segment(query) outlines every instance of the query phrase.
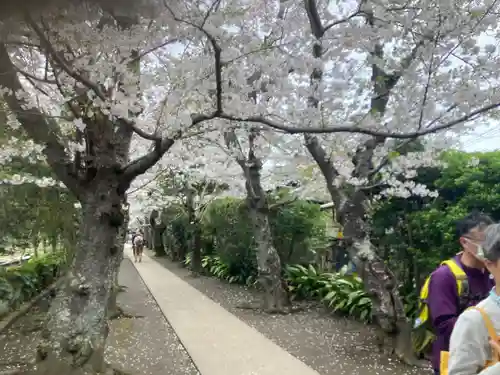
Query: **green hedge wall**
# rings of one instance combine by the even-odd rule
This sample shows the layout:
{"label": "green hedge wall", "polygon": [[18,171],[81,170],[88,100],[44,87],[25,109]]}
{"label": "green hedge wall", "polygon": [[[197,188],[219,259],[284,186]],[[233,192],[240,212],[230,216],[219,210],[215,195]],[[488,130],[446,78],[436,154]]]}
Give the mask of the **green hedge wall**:
{"label": "green hedge wall", "polygon": [[[221,198],[213,201],[202,210],[201,219],[203,246],[203,255],[216,255],[229,267],[230,274],[237,274],[246,277],[254,274],[256,269],[255,246],[248,210],[244,199],[230,198]],[[316,250],[327,247],[326,228],[329,219],[328,214],[321,212],[318,204],[298,200],[271,210],[270,221],[275,246],[284,264],[307,264],[314,262]],[[162,220],[168,226],[163,235],[163,241],[166,253],[171,253],[180,249],[189,251],[190,226],[184,209],[180,206],[173,205],[163,209]]]}

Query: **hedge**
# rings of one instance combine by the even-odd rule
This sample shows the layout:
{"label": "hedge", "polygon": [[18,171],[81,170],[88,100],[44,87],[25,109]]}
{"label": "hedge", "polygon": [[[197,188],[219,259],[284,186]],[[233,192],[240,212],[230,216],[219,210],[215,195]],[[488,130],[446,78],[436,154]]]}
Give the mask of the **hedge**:
{"label": "hedge", "polygon": [[40,293],[54,282],[60,273],[64,257],[57,253],[55,253],[31,259],[25,263],[15,266],[7,267],[0,269],[0,317],[4,316],[16,309],[23,303],[28,301]]}
{"label": "hedge", "polygon": [[[221,198],[213,201],[204,208],[200,221],[202,229],[203,255],[216,255],[228,268],[229,275],[237,276],[245,279],[256,274],[256,245],[254,241],[248,210],[244,199],[230,198]],[[283,264],[307,264],[315,262],[315,252],[319,249],[325,249],[328,244],[326,230],[329,217],[327,213],[321,212],[318,204],[298,200],[271,210],[270,215],[270,223],[275,246],[279,254]],[[164,209],[162,219],[168,228],[163,232],[163,243],[166,254],[181,249],[186,255],[189,250],[190,226],[186,213],[181,206],[172,205]]]}

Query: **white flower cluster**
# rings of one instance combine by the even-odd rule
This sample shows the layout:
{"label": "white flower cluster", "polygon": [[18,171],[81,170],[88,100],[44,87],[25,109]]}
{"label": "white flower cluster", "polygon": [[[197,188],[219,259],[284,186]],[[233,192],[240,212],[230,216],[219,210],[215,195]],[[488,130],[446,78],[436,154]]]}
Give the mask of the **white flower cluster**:
{"label": "white flower cluster", "polygon": [[25,174],[15,174],[7,178],[0,179],[0,184],[11,185],[33,184],[43,188],[48,187],[54,187],[65,188],[64,184],[60,182],[48,177],[38,178],[34,176]]}

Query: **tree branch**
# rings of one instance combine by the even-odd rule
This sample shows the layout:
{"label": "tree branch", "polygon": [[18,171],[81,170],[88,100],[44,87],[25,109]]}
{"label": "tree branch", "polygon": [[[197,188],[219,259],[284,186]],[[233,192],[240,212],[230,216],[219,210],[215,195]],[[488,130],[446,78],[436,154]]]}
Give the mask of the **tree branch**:
{"label": "tree branch", "polygon": [[72,164],[70,156],[66,153],[64,147],[60,142],[58,138],[59,132],[58,126],[54,119],[47,117],[37,108],[28,108],[27,102],[20,97],[25,93],[17,75],[17,71],[12,62],[5,44],[0,43],[0,87],[9,90],[3,96],[11,111],[15,113],[18,120],[26,132],[35,142],[45,146],[43,153],[47,158],[49,164],[58,178],[66,185],[75,196],[80,197],[81,191],[77,177],[72,174]]}
{"label": "tree branch", "polygon": [[28,24],[35,32],[40,40],[40,43],[43,48],[45,48],[50,57],[70,76],[88,88],[94,91],[94,92],[101,100],[106,101],[106,97],[102,90],[100,89],[98,85],[71,68],[68,63],[54,48],[51,43],[45,35],[43,31],[33,19],[28,12],[25,17]]}
{"label": "tree branch", "polygon": [[[135,177],[144,173],[161,159],[164,154],[172,147],[176,140],[180,139],[183,135],[182,131],[177,131],[174,136],[155,140],[155,145],[152,151],[130,162],[127,166],[123,168],[122,173],[120,187],[126,191]],[[206,115],[200,114],[196,115],[192,115],[192,122],[190,128],[195,126],[205,121],[208,121],[217,117],[217,113],[215,110],[212,114]]]}
{"label": "tree branch", "polygon": [[[152,151],[133,161],[123,168],[120,186],[120,189],[127,190],[134,178],[141,174],[145,173],[148,169],[161,159],[164,154],[171,148],[175,141],[183,136],[182,131],[176,132],[174,136],[161,139],[154,135],[146,133],[134,126],[133,130],[143,138],[155,141],[155,145]],[[221,49],[214,37],[203,28],[204,23],[212,11],[219,4],[220,0],[215,0],[207,13],[201,26],[179,18],[175,14],[164,0],[164,7],[168,10],[175,21],[189,25],[202,32],[207,38],[211,44],[214,51],[214,60],[216,80],[216,110],[210,114],[200,114],[192,115],[192,122],[189,129],[203,122],[219,117],[222,112],[222,72]]]}
{"label": "tree branch", "polygon": [[222,50],[214,36],[209,33],[204,27],[204,25],[211,13],[218,5],[220,2],[220,0],[215,0],[212,4],[210,8],[205,16],[202,24],[198,25],[194,23],[180,18],[176,16],[172,9],[167,5],[165,0],[164,1],[164,5],[171,15],[175,21],[191,26],[203,33],[206,37],[210,43],[214,52],[214,69],[216,84],[216,113],[222,113],[223,109],[222,98],[222,63],[221,54]]}
{"label": "tree branch", "polygon": [[314,134],[341,133],[356,133],[380,137],[399,139],[405,139],[414,138],[430,134],[449,129],[456,125],[470,121],[479,115],[489,111],[500,107],[500,102],[496,102],[479,108],[469,113],[449,122],[429,128],[422,129],[422,130],[404,133],[400,133],[388,131],[382,131],[374,130],[354,125],[350,126],[337,126],[316,128],[304,127],[296,127],[287,125],[283,123],[272,120],[262,116],[255,116],[241,117],[223,113],[217,117],[233,121],[259,123],[268,127],[291,134],[309,133]]}

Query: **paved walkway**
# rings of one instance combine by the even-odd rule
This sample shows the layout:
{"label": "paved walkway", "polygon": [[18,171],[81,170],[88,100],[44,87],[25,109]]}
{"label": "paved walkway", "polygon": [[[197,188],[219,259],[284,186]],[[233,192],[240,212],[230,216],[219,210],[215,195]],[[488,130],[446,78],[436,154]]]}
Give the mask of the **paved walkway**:
{"label": "paved walkway", "polygon": [[[296,375],[318,375],[320,374],[275,344],[260,333],[243,322],[213,301],[147,256],[143,256],[143,263],[135,263],[137,269],[164,314],[195,363],[202,375],[275,375],[279,374]],[[133,259],[130,246],[125,246],[125,255]]]}

